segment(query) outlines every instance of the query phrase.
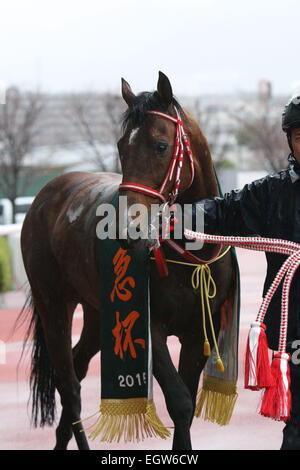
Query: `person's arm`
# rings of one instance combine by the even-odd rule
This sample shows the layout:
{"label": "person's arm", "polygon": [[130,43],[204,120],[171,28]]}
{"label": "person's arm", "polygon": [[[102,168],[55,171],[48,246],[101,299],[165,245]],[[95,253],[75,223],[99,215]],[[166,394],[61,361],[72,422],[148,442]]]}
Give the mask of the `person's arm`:
{"label": "person's arm", "polygon": [[200,204],[204,210],[204,229],[205,233],[238,236],[262,235],[264,232],[264,226],[266,218],[266,212],[268,205],[268,198],[269,190],[268,177],[246,184],[242,190],[234,190],[224,195],[224,198],[217,197],[210,199],[203,199],[193,205],[193,219],[195,218],[196,210],[196,206]]}

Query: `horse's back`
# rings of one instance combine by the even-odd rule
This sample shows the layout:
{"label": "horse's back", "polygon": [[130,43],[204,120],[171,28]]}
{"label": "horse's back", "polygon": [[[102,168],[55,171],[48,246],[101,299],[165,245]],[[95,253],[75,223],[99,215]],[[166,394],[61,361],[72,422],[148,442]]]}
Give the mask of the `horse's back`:
{"label": "horse's back", "polygon": [[26,216],[23,226],[22,232],[26,232],[28,226],[42,219],[48,229],[52,228],[59,219],[65,215],[71,224],[75,217],[74,212],[79,213],[77,205],[81,205],[82,211],[93,205],[108,202],[116,191],[121,180],[121,175],[114,173],[69,172],[59,176],[51,180],[43,187],[34,200]]}
{"label": "horse's back", "polygon": [[62,207],[62,202],[66,202],[75,197],[81,192],[87,193],[94,189],[94,192],[101,196],[102,193],[106,193],[108,188],[118,185],[121,180],[121,175],[114,173],[95,173],[74,171],[60,175],[48,182],[41,190],[36,197],[31,207],[31,210],[35,210],[42,204],[48,203],[52,206],[58,203],[60,208]]}
{"label": "horse's back", "polygon": [[56,267],[56,272],[71,285],[76,289],[81,287],[85,284],[84,280],[91,285],[97,284],[97,251],[98,243],[96,231],[96,226],[99,220],[96,215],[97,208],[100,204],[109,203],[117,190],[122,176],[114,173],[102,173],[70,172],[57,177],[47,183],[34,200],[24,220],[21,236],[21,243],[24,265],[29,278],[39,279],[44,269],[49,269],[50,265]]}

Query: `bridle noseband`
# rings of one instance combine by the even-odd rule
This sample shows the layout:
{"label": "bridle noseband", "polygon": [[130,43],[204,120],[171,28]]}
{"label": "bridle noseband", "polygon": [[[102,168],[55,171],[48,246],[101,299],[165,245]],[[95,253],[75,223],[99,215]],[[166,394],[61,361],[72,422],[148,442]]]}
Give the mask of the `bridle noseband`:
{"label": "bridle noseband", "polygon": [[[119,185],[119,189],[124,190],[129,190],[139,192],[154,198],[159,198],[163,203],[173,204],[178,195],[181,180],[181,176],[184,154],[184,148],[186,151],[190,162],[191,178],[187,189],[190,187],[194,179],[194,164],[193,157],[188,138],[184,130],[182,121],[179,112],[175,106],[176,118],[159,111],[149,111],[148,113],[162,117],[171,121],[176,125],[176,129],[175,146],[172,160],[161,185],[158,191],[150,187],[130,182],[124,182]],[[175,174],[175,178],[172,190],[166,198],[164,192],[168,181],[172,180],[174,174]]]}
{"label": "bridle noseband", "polygon": [[[154,198],[158,198],[164,203],[170,206],[174,203],[178,195],[181,178],[181,174],[185,149],[189,159],[191,174],[190,180],[187,189],[191,186],[194,180],[194,163],[193,156],[188,138],[184,130],[182,121],[178,110],[175,106],[176,118],[159,111],[148,111],[148,113],[170,120],[176,125],[176,132],[174,154],[163,181],[158,191],[150,187],[130,182],[124,182],[119,185],[119,189],[124,190],[128,190],[138,192]],[[168,246],[177,252],[178,254],[191,262],[195,262],[199,264],[205,264],[209,262],[213,262],[219,256],[221,249],[221,245],[216,246],[216,254],[209,260],[204,260],[199,258],[187,250],[186,250],[173,240],[167,239],[159,240],[165,242]],[[160,249],[160,242],[155,248],[154,246],[153,251],[161,277],[168,275],[168,270],[165,263],[163,255]],[[175,177],[173,187],[167,198],[164,193],[168,181],[172,180],[174,173]]]}

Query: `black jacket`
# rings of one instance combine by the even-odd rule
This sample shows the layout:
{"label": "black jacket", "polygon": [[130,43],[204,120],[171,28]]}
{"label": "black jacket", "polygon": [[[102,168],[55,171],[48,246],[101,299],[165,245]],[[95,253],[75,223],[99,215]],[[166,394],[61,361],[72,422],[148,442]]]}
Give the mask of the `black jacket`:
{"label": "black jacket", "polygon": [[[288,169],[275,174],[270,175],[246,185],[242,190],[233,190],[222,198],[207,199],[200,201],[204,206],[205,217],[204,221],[206,233],[236,236],[251,236],[258,235],[265,237],[283,239],[300,243],[300,179],[291,164]],[[289,309],[288,330],[288,343],[300,338],[300,269],[295,274],[291,285]],[[264,322],[267,326],[266,331],[269,347],[274,350],[278,350],[278,344],[280,321],[282,282],[272,299]],[[263,291],[264,296],[281,266],[287,257],[279,254],[266,253],[267,265],[267,271]],[[253,312],[254,320],[257,312]]]}

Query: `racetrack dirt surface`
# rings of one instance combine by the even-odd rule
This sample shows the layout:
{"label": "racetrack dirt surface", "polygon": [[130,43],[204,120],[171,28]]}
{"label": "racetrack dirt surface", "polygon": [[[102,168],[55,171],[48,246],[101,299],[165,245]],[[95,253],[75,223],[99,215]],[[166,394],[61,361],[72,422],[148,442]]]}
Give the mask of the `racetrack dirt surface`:
{"label": "racetrack dirt surface", "polygon": [[[237,252],[241,275],[241,301],[238,399],[230,424],[223,427],[195,418],[191,429],[193,448],[197,450],[276,450],[280,448],[283,424],[264,418],[257,413],[261,393],[243,390],[243,367],[245,346],[250,323],[254,321],[260,304],[266,266],[264,253],[238,249]],[[0,450],[44,450],[53,449],[55,442],[55,428],[34,429],[30,425],[29,386],[28,382],[30,351],[25,351],[24,356],[19,364],[25,330],[27,326],[26,322],[14,332],[13,327],[25,298],[22,291],[5,293],[2,297],[2,307],[0,311],[0,340],[5,344],[5,361],[3,365],[3,352],[0,361]],[[100,357],[98,353],[91,362],[87,376],[82,383],[82,419],[96,413],[99,405],[100,387]],[[172,448],[172,438],[164,440],[151,438],[138,443],[118,443],[108,444],[90,440],[90,448],[96,450],[163,450]],[[172,428],[172,422],[167,412],[163,395],[158,385],[154,380],[154,398],[158,414],[165,425]],[[73,329],[74,343],[79,338],[82,322],[82,313],[79,307],[75,314]],[[174,363],[178,364],[179,346],[176,337],[170,337],[168,343]],[[68,449],[78,448],[73,437]],[[58,417],[60,410],[60,404],[58,399]],[[92,420],[87,422],[92,424]]]}

